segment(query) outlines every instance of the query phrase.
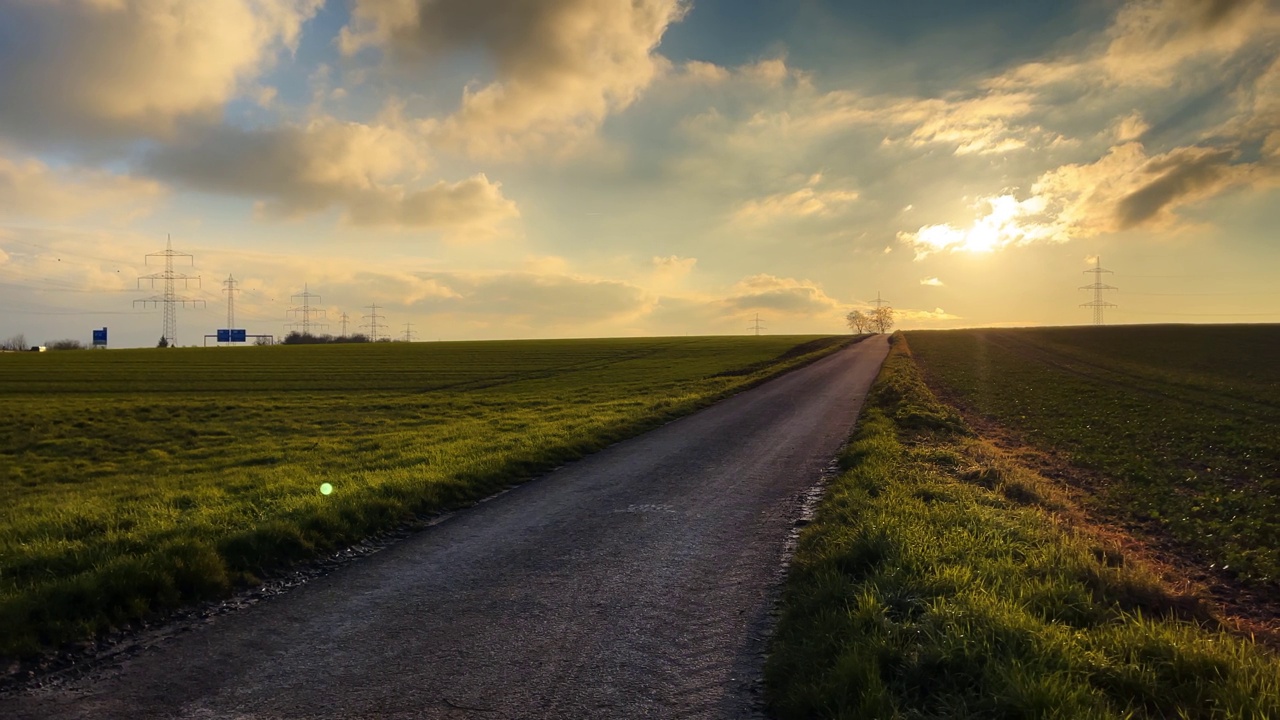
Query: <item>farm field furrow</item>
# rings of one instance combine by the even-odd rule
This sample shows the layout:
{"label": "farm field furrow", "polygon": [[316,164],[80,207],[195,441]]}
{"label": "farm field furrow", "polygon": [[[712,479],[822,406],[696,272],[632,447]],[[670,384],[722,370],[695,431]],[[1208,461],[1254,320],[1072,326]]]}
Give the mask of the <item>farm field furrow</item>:
{"label": "farm field furrow", "polygon": [[281,566],[386,529],[415,515],[465,505],[531,475],[687,412],[838,347],[849,338],[778,337],[690,338],[302,346],[47,353],[0,355],[0,397],[11,410],[0,432],[0,593],[0,656],[23,655],[222,592]]}
{"label": "farm field furrow", "polygon": [[963,407],[1016,432],[1031,445],[1064,454],[1072,464],[1103,476],[1089,500],[1096,508],[1165,533],[1211,568],[1223,568],[1248,584],[1264,589],[1280,584],[1280,437],[1274,429],[1280,425],[1280,326],[1160,326],[911,332],[908,340],[931,385]]}

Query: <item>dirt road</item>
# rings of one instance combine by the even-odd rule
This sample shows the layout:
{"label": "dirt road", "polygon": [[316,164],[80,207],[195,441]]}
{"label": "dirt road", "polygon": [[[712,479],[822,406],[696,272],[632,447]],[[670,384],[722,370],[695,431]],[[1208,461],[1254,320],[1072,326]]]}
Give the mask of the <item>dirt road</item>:
{"label": "dirt road", "polygon": [[740,718],[758,714],[758,684],[785,540],[800,510],[800,501],[845,440],[887,350],[886,338],[875,337],[750,391],[584,459],[449,519],[331,575],[168,640],[113,667],[100,668],[81,680],[0,700],[0,718]]}

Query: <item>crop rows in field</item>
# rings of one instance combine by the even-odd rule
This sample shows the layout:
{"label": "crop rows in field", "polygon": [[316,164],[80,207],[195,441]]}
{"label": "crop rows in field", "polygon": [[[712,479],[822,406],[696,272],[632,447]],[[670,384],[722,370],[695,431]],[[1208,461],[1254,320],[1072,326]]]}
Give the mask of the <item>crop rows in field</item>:
{"label": "crop rows in field", "polygon": [[1100,507],[1140,521],[1155,523],[1211,565],[1226,568],[1248,582],[1271,586],[1280,581],[1280,432],[1280,326],[1141,326],[916,332],[907,334],[912,348],[931,383],[969,409],[1019,432],[1031,444],[1064,452],[1072,463],[1107,477],[1094,499]]}
{"label": "crop rows in field", "polygon": [[841,338],[753,337],[300,346],[16,354],[0,358],[0,399],[11,411],[0,434],[0,626],[13,631],[0,640],[0,655],[23,653],[200,598],[216,595],[275,567],[389,527],[411,515],[466,504],[515,481],[674,417],[842,343]]}

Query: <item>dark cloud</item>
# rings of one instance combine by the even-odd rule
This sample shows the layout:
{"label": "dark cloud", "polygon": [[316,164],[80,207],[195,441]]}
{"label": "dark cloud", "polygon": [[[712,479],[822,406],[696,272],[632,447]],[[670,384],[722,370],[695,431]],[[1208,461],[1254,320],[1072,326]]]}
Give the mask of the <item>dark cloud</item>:
{"label": "dark cloud", "polygon": [[1193,4],[1199,12],[1196,25],[1201,29],[1211,29],[1225,21],[1235,14],[1250,6],[1256,5],[1259,0],[1197,0]]}
{"label": "dark cloud", "polygon": [[33,144],[74,143],[81,146],[96,146],[111,142],[122,143],[136,137],[167,138],[181,119],[217,118],[220,108],[272,63],[280,48],[296,44],[303,23],[315,13],[323,0],[172,0],[168,2],[117,0],[113,2],[0,2],[0,133]]}
{"label": "dark cloud", "polygon": [[392,127],[323,120],[304,126],[281,126],[254,131],[225,126],[206,127],[185,133],[182,141],[158,147],[144,159],[150,173],[195,190],[248,197],[261,201],[261,209],[269,216],[295,217],[337,206],[345,211],[345,220],[357,225],[382,225],[427,228],[486,228],[519,214],[514,204],[503,196],[499,185],[480,174],[456,183],[438,182],[423,189],[408,188],[400,181],[419,172],[426,161],[414,136]]}
{"label": "dark cloud", "polygon": [[1219,191],[1230,174],[1230,162],[1234,153],[1228,150],[1213,150],[1198,148],[1185,148],[1151,161],[1143,170],[1144,174],[1158,176],[1116,203],[1116,218],[1119,229],[1131,228],[1155,218],[1165,209],[1190,196]]}
{"label": "dark cloud", "polygon": [[610,113],[630,105],[661,71],[664,62],[654,51],[668,26],[682,17],[687,5],[681,0],[539,0],[355,0],[350,25],[342,29],[338,44],[348,56],[367,46],[381,47],[399,64],[414,63],[449,50],[480,48],[492,59],[497,75],[486,85],[466,88],[459,111],[436,128],[441,141],[487,157],[504,158],[546,145],[565,144],[596,127]]}

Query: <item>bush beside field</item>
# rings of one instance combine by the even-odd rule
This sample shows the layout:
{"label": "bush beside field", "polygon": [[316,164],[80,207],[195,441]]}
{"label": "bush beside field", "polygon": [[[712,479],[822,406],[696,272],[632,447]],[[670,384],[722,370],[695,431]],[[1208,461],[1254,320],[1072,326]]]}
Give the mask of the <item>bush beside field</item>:
{"label": "bush beside field", "polygon": [[802,535],[788,581],[765,675],[771,708],[782,718],[1217,718],[1280,717],[1280,661],[1266,651],[1214,629],[1213,618],[1195,599],[1168,593],[1152,574],[1130,564],[1116,549],[1067,523],[1069,509],[1050,484],[971,433],[956,412],[938,401],[923,382],[900,334],[869,398],[853,440],[842,455],[843,473],[832,482],[815,518]]}
{"label": "bush beside field", "polygon": [[222,596],[281,568],[397,526],[416,515],[465,506],[516,482],[640,432],[823,356],[850,342],[850,337],[773,337],[447,343],[119,351],[10,358],[0,365],[0,398],[15,411],[0,430],[0,600],[0,657],[27,656],[195,601]]}

